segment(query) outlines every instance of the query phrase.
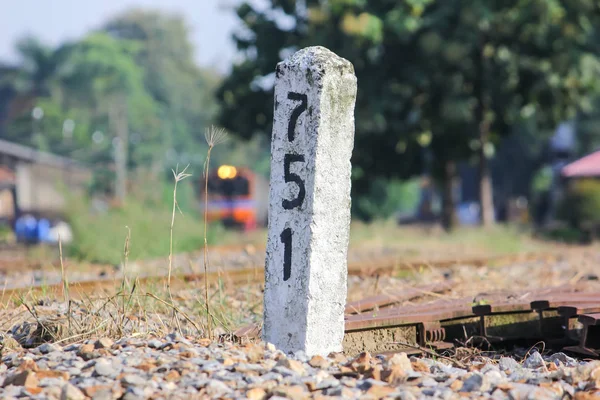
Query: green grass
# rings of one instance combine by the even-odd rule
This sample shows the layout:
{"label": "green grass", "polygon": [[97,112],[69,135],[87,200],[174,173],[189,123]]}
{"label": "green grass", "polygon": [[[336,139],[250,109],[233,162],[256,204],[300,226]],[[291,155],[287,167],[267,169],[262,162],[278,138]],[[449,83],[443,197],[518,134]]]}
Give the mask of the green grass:
{"label": "green grass", "polygon": [[[131,231],[129,260],[163,257],[169,256],[169,235],[171,219],[171,209],[161,201],[148,202],[130,197],[124,206],[110,209],[105,212],[92,212],[89,201],[85,199],[71,199],[69,219],[74,233],[74,242],[66,247],[69,256],[86,261],[116,264],[122,262],[123,250],[128,227]],[[177,212],[174,233],[173,249],[174,254],[202,249],[204,237],[203,223],[199,215],[193,209],[185,209],[180,202],[183,215]],[[216,244],[224,237],[224,230],[219,224],[208,227],[208,244]]]}
{"label": "green grass", "polygon": [[513,226],[498,225],[492,228],[484,229],[477,227],[461,227],[450,233],[443,232],[439,227],[428,229],[421,227],[399,226],[393,219],[368,224],[356,222],[351,225],[351,246],[380,246],[399,247],[405,249],[407,255],[416,257],[430,255],[432,250],[442,254],[445,249],[454,252],[462,252],[466,254],[480,253],[493,254],[508,254],[541,250],[545,245],[541,242],[533,239],[529,231]]}

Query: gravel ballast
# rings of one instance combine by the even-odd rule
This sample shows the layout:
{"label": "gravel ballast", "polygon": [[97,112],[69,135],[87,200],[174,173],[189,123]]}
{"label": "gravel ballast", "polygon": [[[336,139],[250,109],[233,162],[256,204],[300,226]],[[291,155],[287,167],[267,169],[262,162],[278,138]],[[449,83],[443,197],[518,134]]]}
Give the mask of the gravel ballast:
{"label": "gravel ballast", "polygon": [[157,399],[226,398],[273,399],[284,398],[299,399],[335,397],[373,399],[389,398],[410,399],[429,398],[560,399],[567,398],[586,399],[600,393],[600,361],[583,362],[562,353],[544,356],[533,350],[519,360],[508,357],[489,358],[478,355],[465,363],[466,368],[459,368],[444,359],[409,357],[404,352],[377,357],[364,352],[351,360],[338,353],[325,358],[318,356],[310,358],[301,353],[287,356],[270,344],[262,343],[240,346],[229,342],[219,343],[205,339],[195,339],[174,333],[161,338],[123,338],[114,342],[107,337],[64,346],[43,344],[35,348],[4,351],[0,366],[0,398],[75,399]]}

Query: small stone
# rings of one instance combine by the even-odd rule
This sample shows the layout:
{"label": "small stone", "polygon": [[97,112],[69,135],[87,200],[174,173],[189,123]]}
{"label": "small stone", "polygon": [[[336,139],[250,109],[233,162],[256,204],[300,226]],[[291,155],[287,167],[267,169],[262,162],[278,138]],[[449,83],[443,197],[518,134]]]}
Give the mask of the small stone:
{"label": "small stone", "polygon": [[586,381],[592,379],[591,374],[598,368],[600,368],[600,361],[593,361],[580,365],[575,369],[573,374],[574,378],[580,381]]}
{"label": "small stone", "polygon": [[509,394],[512,398],[521,399],[538,399],[531,396],[533,392],[538,386],[522,383],[514,382],[510,384],[511,388]]}
{"label": "small stone", "polygon": [[504,380],[504,377],[500,371],[494,370],[488,370],[484,375],[490,384],[495,385],[499,383],[503,380]]}
{"label": "small stone", "polygon": [[539,353],[540,352],[534,352],[526,359],[523,365],[525,368],[536,369],[545,366],[545,363],[542,357]]}
{"label": "small stone", "polygon": [[179,372],[175,370],[170,370],[165,376],[165,380],[168,382],[173,382],[178,381],[181,377],[181,376]]}
{"label": "small stone", "polygon": [[407,390],[402,390],[398,392],[396,393],[398,394],[393,394],[394,398],[402,400],[417,400],[417,397],[411,392]]}
{"label": "small stone", "polygon": [[27,393],[34,396],[40,394],[44,389],[41,387],[26,387],[25,390]]}
{"label": "small stone", "polygon": [[515,371],[520,369],[521,367],[519,363],[515,360],[513,358],[507,357],[501,357],[499,363],[499,368],[501,371],[505,371],[509,370],[514,372]]}
{"label": "small stone", "polygon": [[234,367],[234,371],[243,374],[245,377],[250,376],[258,376],[262,373],[263,373],[265,369],[266,368],[259,364],[257,364],[239,363]]}
{"label": "small stone", "polygon": [[536,387],[529,393],[528,398],[539,400],[553,400],[559,398],[563,398],[554,391],[552,389],[540,387]]}
{"label": "small stone", "polygon": [[78,356],[85,360],[89,360],[95,358],[99,356],[98,354],[94,352],[95,348],[93,344],[89,343],[81,346],[80,347],[77,353]]}
{"label": "small stone", "polygon": [[305,373],[305,369],[302,363],[299,361],[291,359],[282,359],[277,362],[277,366],[286,368],[296,373],[301,375]]}
{"label": "small stone", "polygon": [[356,398],[359,397],[360,393],[359,391],[358,393],[347,387],[342,386],[338,386],[338,387],[328,389],[323,392],[328,396],[335,396],[348,399],[352,398]]}
{"label": "small stone", "polygon": [[35,375],[33,371],[29,370],[26,370],[10,375],[4,380],[3,387],[9,386],[9,385],[29,387],[37,387],[39,382]]}
{"label": "small stone", "polygon": [[600,367],[598,367],[594,369],[590,372],[590,377],[591,379],[596,381],[597,383],[600,379]]}
{"label": "small stone", "polygon": [[41,379],[39,380],[49,378],[58,379],[69,380],[70,376],[68,372],[55,370],[41,370],[36,372],[36,378]]}
{"label": "small stone", "polygon": [[563,388],[560,384],[559,382],[541,382],[539,387],[546,389],[555,393],[559,398],[563,398],[564,393],[564,389]]}
{"label": "small stone", "polygon": [[147,346],[151,348],[157,349],[161,347],[163,344],[160,340],[156,339],[152,339],[148,341]]}
{"label": "small stone", "polygon": [[575,393],[574,400],[597,400],[598,398],[595,393],[583,392],[580,391]]}
{"label": "small stone", "polygon": [[260,361],[264,359],[264,348],[256,344],[250,344],[246,346],[245,351],[248,361],[255,363]]}
{"label": "small stone", "polygon": [[402,352],[403,353],[397,353],[392,356],[388,361],[389,366],[390,365],[397,365],[405,372],[412,372],[413,368],[411,363],[406,353]]}
{"label": "small stone", "polygon": [[275,345],[271,343],[267,343],[266,345],[266,349],[269,351],[273,352],[277,350],[276,349]]}
{"label": "small stone", "polygon": [[405,382],[407,378],[407,372],[403,368],[402,364],[393,364],[387,369],[383,371],[381,375],[383,380],[388,383],[394,386],[398,386],[400,384]]}
{"label": "small stone", "polygon": [[121,382],[125,387],[132,386],[142,386],[146,384],[147,380],[138,375],[130,374],[126,374],[121,378]]}
{"label": "small stone", "polygon": [[365,372],[365,378],[371,378],[377,380],[382,380],[382,369],[380,365],[376,365],[366,371]]}
{"label": "small stone", "polygon": [[486,363],[488,364],[484,364],[482,368],[480,370],[481,373],[485,375],[487,373],[491,371],[500,371],[498,367],[498,366],[495,365],[490,363]]}
{"label": "small stone", "polygon": [[344,364],[348,362],[348,360],[346,356],[345,357],[343,353],[330,353],[328,356],[328,358],[333,360],[333,362],[341,364]]}
{"label": "small stone", "polygon": [[97,375],[100,376],[116,376],[119,372],[119,371],[115,369],[113,365],[108,359],[104,358],[98,358],[94,366],[94,370]]}
{"label": "small stone", "polygon": [[438,382],[434,379],[431,377],[428,376],[424,377],[420,383],[420,386],[425,387],[436,387],[438,386]]}
{"label": "small stone", "polygon": [[262,400],[267,398],[267,393],[264,389],[260,388],[257,388],[259,387],[248,390],[245,395],[247,399],[252,400]]}
{"label": "small stone", "polygon": [[553,354],[549,357],[549,361],[553,362],[558,364],[559,362],[567,366],[571,367],[576,365],[576,361],[574,358],[567,356],[565,353],[559,352]]}
{"label": "small stone", "polygon": [[229,367],[236,364],[236,361],[234,359],[230,358],[227,358],[223,360],[223,366],[228,367]]}
{"label": "small stone", "polygon": [[311,367],[316,368],[324,369],[328,367],[330,365],[329,364],[328,360],[323,357],[319,355],[316,355],[312,357],[308,363]]}
{"label": "small stone", "polygon": [[463,382],[461,380],[457,379],[450,384],[450,388],[455,392],[461,390],[463,386]]}
{"label": "small stone", "polygon": [[364,373],[371,368],[371,362],[372,358],[369,352],[363,352],[347,364],[352,368],[352,370],[360,373]]}
{"label": "small stone", "polygon": [[317,383],[311,385],[307,384],[307,388],[308,387],[310,391],[322,390],[340,386],[341,384],[339,380],[335,379],[324,379]]}
{"label": "small stone", "polygon": [[83,391],[86,396],[94,398],[99,392],[107,391],[108,392],[112,392],[112,387],[109,385],[92,385],[94,386],[90,386],[83,388]]}
{"label": "small stone", "polygon": [[39,368],[35,361],[29,358],[25,358],[19,365],[17,369],[19,371],[24,371],[29,370],[35,372],[39,370]]}
{"label": "small stone", "polygon": [[41,354],[47,354],[56,351],[60,350],[60,347],[54,344],[49,343],[45,343],[37,347]]}
{"label": "small stone", "polygon": [[307,362],[309,359],[305,352],[301,350],[300,350],[293,353],[293,357],[297,360],[303,362]]}
{"label": "small stone", "polygon": [[275,387],[272,391],[273,396],[279,396],[295,400],[301,400],[306,399],[310,397],[309,393],[306,390],[304,386],[296,385],[290,386],[281,386]]}
{"label": "small stone", "polygon": [[368,352],[361,352],[357,357],[353,359],[351,363],[354,364],[368,365],[371,361],[372,358],[370,353]]}
{"label": "small stone", "polygon": [[430,367],[426,364],[423,362],[419,360],[420,361],[415,361],[411,362],[412,369],[415,371],[420,372],[424,372],[429,373],[430,371]]}
{"label": "small stone", "polygon": [[68,345],[64,347],[63,346],[63,351],[68,352],[76,351],[79,350],[80,346],[79,344],[70,344],[72,345]]}
{"label": "small stone", "polygon": [[70,383],[67,383],[62,387],[60,400],[84,400],[86,397],[82,391],[75,386]]}
{"label": "small stone", "polygon": [[461,392],[471,392],[478,391],[481,387],[483,383],[483,377],[481,374],[477,373],[473,373],[473,374],[463,381],[463,386],[462,384]]}
{"label": "small stone", "polygon": [[352,368],[345,366],[340,366],[339,368],[339,372],[344,375],[352,374],[356,374],[355,370]]}
{"label": "small stone", "polygon": [[228,393],[232,391],[232,390],[228,385],[223,382],[216,380],[211,380],[205,387],[206,390],[209,395],[216,396],[220,396],[226,393]]}
{"label": "small stone", "polygon": [[134,366],[134,368],[147,372],[151,371],[152,370],[157,367],[155,363],[153,362],[148,362],[144,361]]}
{"label": "small stone", "polygon": [[114,344],[113,340],[107,337],[105,337],[98,339],[95,343],[95,348],[98,349],[110,349],[113,345]]}
{"label": "small stone", "polygon": [[143,389],[138,387],[128,387],[125,394],[122,398],[122,400],[142,400],[147,398],[147,397]]}
{"label": "small stone", "polygon": [[395,389],[391,387],[387,386],[377,385],[373,385],[367,389],[366,394],[373,397],[377,399],[380,399],[389,395],[395,391]]}

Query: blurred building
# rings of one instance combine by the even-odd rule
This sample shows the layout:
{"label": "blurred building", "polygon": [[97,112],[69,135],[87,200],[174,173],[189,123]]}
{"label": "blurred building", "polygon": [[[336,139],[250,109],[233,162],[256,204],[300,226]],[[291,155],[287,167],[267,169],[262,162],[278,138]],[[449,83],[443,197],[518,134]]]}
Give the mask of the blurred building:
{"label": "blurred building", "polygon": [[5,141],[0,139],[0,218],[12,220],[20,214],[27,213],[46,216],[62,215],[67,205],[67,195],[82,193],[91,179],[92,175],[91,171],[87,168],[70,159],[39,151],[32,148]]}

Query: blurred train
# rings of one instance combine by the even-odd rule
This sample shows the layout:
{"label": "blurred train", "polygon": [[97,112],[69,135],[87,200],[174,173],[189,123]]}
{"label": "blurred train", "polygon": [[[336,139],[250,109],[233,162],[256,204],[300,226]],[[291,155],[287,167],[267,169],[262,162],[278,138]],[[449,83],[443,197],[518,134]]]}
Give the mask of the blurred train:
{"label": "blurred train", "polygon": [[[252,230],[258,227],[266,227],[267,221],[269,186],[266,179],[247,168],[228,165],[222,165],[208,173],[208,208],[207,217],[210,222],[220,221],[224,226],[246,230]],[[198,200],[203,211],[205,202],[204,190],[206,185],[203,178],[198,183]]]}

